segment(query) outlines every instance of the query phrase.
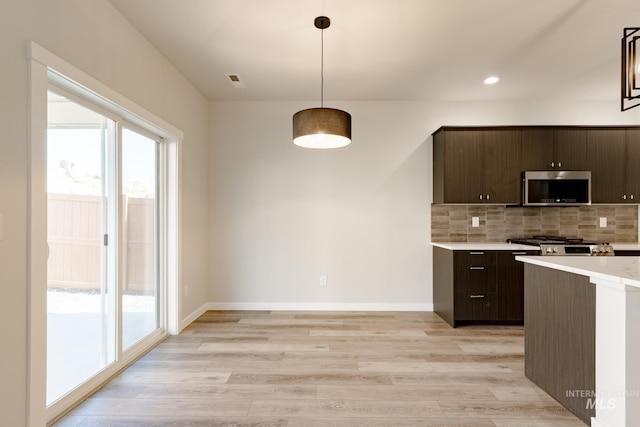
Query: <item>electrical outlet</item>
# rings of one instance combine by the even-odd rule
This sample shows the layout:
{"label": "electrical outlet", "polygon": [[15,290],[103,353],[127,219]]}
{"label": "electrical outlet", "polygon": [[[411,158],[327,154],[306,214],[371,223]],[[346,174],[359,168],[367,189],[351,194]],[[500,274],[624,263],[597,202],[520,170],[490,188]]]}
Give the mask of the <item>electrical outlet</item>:
{"label": "electrical outlet", "polygon": [[321,275],[320,278],[320,286],[327,286],[327,276],[325,275]]}
{"label": "electrical outlet", "polygon": [[607,217],[600,217],[599,222],[601,228],[606,228],[607,226]]}
{"label": "electrical outlet", "polygon": [[479,217],[472,217],[472,227],[479,227],[480,225],[479,221]]}

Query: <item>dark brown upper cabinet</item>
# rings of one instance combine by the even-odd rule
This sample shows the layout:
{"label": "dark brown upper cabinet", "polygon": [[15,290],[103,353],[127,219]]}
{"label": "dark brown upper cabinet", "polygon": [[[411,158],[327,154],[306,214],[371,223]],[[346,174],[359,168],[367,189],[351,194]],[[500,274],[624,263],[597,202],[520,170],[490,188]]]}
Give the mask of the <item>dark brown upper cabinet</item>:
{"label": "dark brown upper cabinet", "polygon": [[521,143],[521,130],[514,128],[466,128],[442,127],[433,135],[434,149],[434,203],[451,203],[516,204],[520,203]]}
{"label": "dark brown upper cabinet", "polygon": [[553,128],[542,127],[538,128],[522,128],[522,167],[523,171],[570,170],[570,171],[587,170],[587,131],[583,128]]}
{"label": "dark brown upper cabinet", "polygon": [[640,173],[638,169],[640,165],[640,129],[610,128],[600,128],[598,129],[588,129],[587,136],[588,170],[592,170],[592,203],[640,203]]}

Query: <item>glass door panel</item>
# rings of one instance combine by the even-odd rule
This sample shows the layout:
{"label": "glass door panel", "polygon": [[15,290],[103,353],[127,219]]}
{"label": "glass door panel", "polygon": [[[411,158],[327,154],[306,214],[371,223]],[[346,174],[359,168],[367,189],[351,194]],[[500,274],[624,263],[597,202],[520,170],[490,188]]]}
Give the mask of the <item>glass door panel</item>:
{"label": "glass door panel", "polygon": [[47,151],[47,186],[48,196],[47,219],[49,253],[47,269],[47,405],[51,404],[91,377],[115,359],[115,273],[109,271],[114,265],[114,257],[105,244],[105,235],[109,234],[110,215],[114,212],[110,188],[113,184],[107,172],[106,158],[115,141],[115,122],[62,96],[49,91]]}
{"label": "glass door panel", "polygon": [[157,145],[156,141],[125,127],[122,134],[122,151],[123,235],[124,248],[123,261],[123,282],[122,309],[123,316],[122,347],[126,349],[154,330],[158,329],[157,254]]}

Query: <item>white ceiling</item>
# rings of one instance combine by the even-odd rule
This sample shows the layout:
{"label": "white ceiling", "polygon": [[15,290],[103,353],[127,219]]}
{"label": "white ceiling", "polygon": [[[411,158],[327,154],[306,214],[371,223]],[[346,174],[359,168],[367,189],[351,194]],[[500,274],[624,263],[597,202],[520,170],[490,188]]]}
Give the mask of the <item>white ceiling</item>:
{"label": "white ceiling", "polygon": [[[640,1],[636,0],[109,0],[208,100],[320,100],[321,31],[313,26],[315,16],[327,15],[333,23],[324,32],[325,103],[330,106],[331,101],[366,100],[494,100],[562,97],[587,100],[618,99],[620,90],[620,50],[623,27],[640,27]],[[226,74],[237,74],[246,88],[232,87]],[[491,74],[500,75],[501,81],[493,86],[485,86],[482,81]]]}

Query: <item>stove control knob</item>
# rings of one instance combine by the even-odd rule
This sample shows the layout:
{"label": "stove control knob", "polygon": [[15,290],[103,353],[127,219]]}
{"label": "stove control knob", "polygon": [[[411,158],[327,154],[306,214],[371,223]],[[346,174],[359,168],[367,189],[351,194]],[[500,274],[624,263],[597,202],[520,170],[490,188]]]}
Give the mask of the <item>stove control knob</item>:
{"label": "stove control knob", "polygon": [[547,247],[545,251],[545,252],[549,254],[553,252],[553,249],[551,247]]}
{"label": "stove control knob", "polygon": [[558,248],[556,247],[553,248],[553,253],[558,253]]}

